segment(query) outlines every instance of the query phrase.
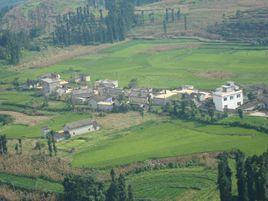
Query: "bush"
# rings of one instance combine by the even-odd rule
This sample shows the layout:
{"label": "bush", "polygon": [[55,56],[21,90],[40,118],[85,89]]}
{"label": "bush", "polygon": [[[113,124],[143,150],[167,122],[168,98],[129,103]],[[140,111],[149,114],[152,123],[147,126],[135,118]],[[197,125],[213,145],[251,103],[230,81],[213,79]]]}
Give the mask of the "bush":
{"label": "bush", "polygon": [[11,123],[15,120],[14,119],[12,116],[3,114],[0,114],[0,125],[6,125]]}

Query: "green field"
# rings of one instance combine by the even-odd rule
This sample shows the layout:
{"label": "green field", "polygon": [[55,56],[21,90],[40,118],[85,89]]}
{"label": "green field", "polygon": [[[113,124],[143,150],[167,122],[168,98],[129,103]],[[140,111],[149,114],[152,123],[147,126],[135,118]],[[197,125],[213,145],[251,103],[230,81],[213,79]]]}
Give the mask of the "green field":
{"label": "green field", "polygon": [[0,182],[17,187],[29,190],[36,190],[44,192],[54,192],[59,193],[63,192],[63,187],[61,184],[54,182],[53,182],[38,178],[32,178],[21,176],[12,175],[4,173],[0,173]]}
{"label": "green field", "polygon": [[229,150],[236,148],[240,149],[248,154],[254,154],[263,152],[267,149],[268,139],[268,135],[252,130],[235,127],[219,126],[212,126],[200,124],[196,124],[191,122],[175,121],[172,121],[159,123],[148,122],[143,125],[117,133],[115,133],[116,137],[102,140],[98,142],[95,146],[80,147],[82,151],[74,155],[73,165],[77,167],[112,167],[155,158],[168,157],[182,155],[187,155],[195,153]]}
{"label": "green field", "polygon": [[91,75],[93,80],[100,79],[118,79],[121,86],[126,86],[129,81],[133,78],[137,78],[140,86],[161,87],[159,88],[170,87],[177,87],[181,85],[189,84],[194,85],[198,88],[213,89],[228,80],[233,80],[240,84],[252,84],[263,83],[267,84],[268,70],[268,51],[266,47],[256,47],[245,44],[237,43],[203,42],[193,39],[178,39],[174,40],[134,40],[108,48],[99,53],[68,60],[58,64],[46,68],[26,69],[19,71],[14,71],[6,68],[2,68],[5,75],[2,80],[12,81],[15,77],[20,77],[20,81],[29,78],[34,78],[46,72],[57,72],[61,74],[66,78],[70,77],[75,73],[83,72]]}
{"label": "green field", "polygon": [[41,122],[36,125],[32,126],[16,124],[12,124],[2,127],[0,127],[0,134],[4,134],[9,138],[15,138],[28,137],[28,138],[37,137],[35,138],[41,137],[41,128],[45,126],[48,126],[55,131],[62,130],[65,124],[84,119],[88,119],[91,118],[91,114],[83,114],[73,113],[69,112],[71,113],[62,113],[52,117],[50,120],[48,120]]}
{"label": "green field", "polygon": [[133,188],[135,197],[140,199],[161,200],[184,200],[207,201],[207,200],[214,201],[219,201],[218,193],[216,189],[216,179],[217,175],[215,170],[207,170],[200,167],[195,168],[189,168],[167,169],[163,170],[151,171],[133,175],[127,176],[127,183],[131,184]]}

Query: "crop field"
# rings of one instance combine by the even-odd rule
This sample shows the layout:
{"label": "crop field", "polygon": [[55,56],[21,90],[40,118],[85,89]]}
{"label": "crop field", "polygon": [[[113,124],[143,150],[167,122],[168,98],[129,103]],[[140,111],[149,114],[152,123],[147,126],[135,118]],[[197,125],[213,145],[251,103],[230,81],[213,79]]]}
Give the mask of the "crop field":
{"label": "crop field", "polygon": [[137,78],[140,86],[148,86],[156,88],[177,87],[181,85],[190,84],[194,85],[198,88],[209,89],[213,89],[228,80],[233,80],[240,84],[247,84],[268,83],[266,78],[268,75],[268,51],[266,47],[256,47],[245,44],[236,43],[202,42],[196,39],[178,39],[174,40],[134,40],[105,49],[98,53],[69,60],[63,62],[49,67],[44,68],[26,69],[19,72],[12,69],[4,69],[6,76],[2,79],[5,81],[12,81],[15,77],[19,77],[22,81],[28,78],[34,78],[47,72],[57,72],[63,75],[64,78],[68,78],[77,73],[86,73],[91,75],[92,80],[103,79],[118,79],[121,86],[126,86],[132,78]]}
{"label": "crop field", "polygon": [[63,187],[61,184],[54,182],[49,181],[42,179],[36,178],[32,178],[21,176],[13,175],[2,173],[0,173],[0,182],[6,184],[25,189],[30,190],[37,190],[45,192],[63,192]]}
{"label": "crop field", "polygon": [[127,179],[127,183],[130,183],[132,185],[136,198],[142,199],[159,200],[176,200],[180,201],[187,200],[203,201],[207,200],[214,201],[219,201],[218,193],[216,187],[216,181],[217,175],[216,171],[212,170],[206,170],[200,167],[196,167],[194,168],[187,168],[169,169],[152,171],[131,175]]}
{"label": "crop field", "polygon": [[254,154],[263,152],[267,149],[268,139],[268,135],[252,130],[235,127],[216,126],[212,126],[200,124],[196,124],[191,122],[176,121],[158,122],[156,123],[151,121],[139,126],[122,131],[114,133],[115,137],[99,139],[97,144],[94,146],[89,146],[85,143],[83,148],[75,154],[72,164],[77,167],[98,167],[105,168],[117,166],[150,159],[183,155],[189,155],[194,153],[230,150],[236,148],[240,149],[248,154]]}
{"label": "crop field", "polygon": [[8,138],[19,138],[26,137],[30,138],[37,137],[35,138],[41,137],[41,128],[45,126],[48,126],[55,131],[62,130],[64,125],[67,123],[73,122],[74,121],[78,121],[83,119],[87,119],[91,118],[91,114],[81,114],[73,113],[69,112],[71,113],[63,113],[53,116],[48,120],[45,120],[40,122],[35,125],[29,126],[30,125],[20,124],[13,124],[7,125],[3,127],[0,127],[0,132],[1,134],[5,134]]}

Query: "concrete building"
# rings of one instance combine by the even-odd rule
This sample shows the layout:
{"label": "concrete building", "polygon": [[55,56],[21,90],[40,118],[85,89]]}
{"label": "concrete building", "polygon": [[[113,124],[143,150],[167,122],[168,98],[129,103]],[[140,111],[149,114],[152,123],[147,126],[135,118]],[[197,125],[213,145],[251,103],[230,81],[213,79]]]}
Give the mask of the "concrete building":
{"label": "concrete building", "polygon": [[64,130],[65,133],[69,133],[69,134],[71,137],[87,133],[99,130],[100,128],[100,127],[95,120],[94,120],[86,119],[88,120],[83,120],[71,123],[65,125],[63,130]]}
{"label": "concrete building", "polygon": [[109,80],[105,79],[106,80],[99,80],[95,82],[95,86],[96,88],[103,87],[117,88],[119,86],[118,81],[113,80]]}
{"label": "concrete building", "polygon": [[238,86],[233,83],[235,82],[228,82],[220,88],[219,88],[215,90],[217,91],[213,92],[213,101],[215,105],[217,111],[222,111],[230,109],[234,110],[235,109],[236,109],[242,105],[243,105],[243,92]]}

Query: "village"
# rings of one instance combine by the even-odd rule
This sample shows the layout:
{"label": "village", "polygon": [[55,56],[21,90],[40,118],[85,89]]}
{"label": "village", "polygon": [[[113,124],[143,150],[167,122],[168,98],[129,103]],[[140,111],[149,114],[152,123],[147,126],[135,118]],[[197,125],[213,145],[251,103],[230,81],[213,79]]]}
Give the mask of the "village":
{"label": "village", "polygon": [[[244,112],[248,112],[257,115],[263,115],[268,109],[268,89],[260,86],[248,88],[246,96],[242,87],[231,81],[228,82],[213,91],[208,91],[195,89],[193,85],[186,85],[173,89],[138,88],[136,79],[131,80],[127,88],[120,88],[118,80],[97,80],[92,84],[91,79],[89,75],[80,75],[67,81],[61,78],[60,74],[54,73],[49,73],[39,77],[35,80],[28,80],[26,84],[22,85],[23,90],[35,90],[48,99],[52,99],[60,101],[70,102],[74,112],[84,111],[97,112],[102,114],[114,112],[125,112],[129,110],[139,111],[142,115],[144,111],[154,112],[158,108],[166,108],[171,105],[182,100],[190,102],[197,108],[208,114],[210,109],[218,113],[231,114],[237,112],[238,109]],[[66,124],[62,130],[55,132],[54,138],[57,142],[71,137],[99,130],[101,128],[95,120],[90,119]],[[44,138],[50,131],[50,127],[44,127],[41,132]]]}

